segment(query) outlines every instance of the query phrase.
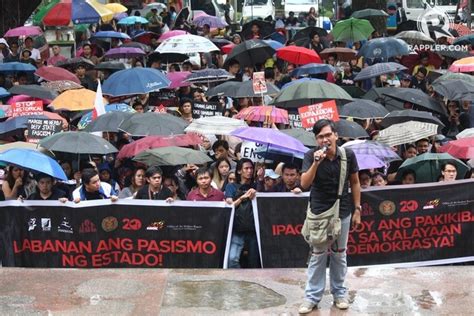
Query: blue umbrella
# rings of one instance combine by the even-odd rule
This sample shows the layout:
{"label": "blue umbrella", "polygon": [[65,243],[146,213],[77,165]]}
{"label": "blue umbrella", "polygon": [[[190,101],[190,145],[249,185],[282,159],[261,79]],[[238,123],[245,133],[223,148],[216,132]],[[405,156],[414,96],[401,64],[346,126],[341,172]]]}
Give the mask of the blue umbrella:
{"label": "blue umbrella", "polygon": [[304,75],[314,75],[324,73],[335,72],[335,68],[332,66],[327,64],[323,64],[311,63],[294,69],[291,73],[291,76],[298,77],[300,77]]}
{"label": "blue umbrella", "polygon": [[145,94],[159,89],[166,88],[172,83],[161,71],[151,68],[143,68],[137,67],[118,71],[113,74],[106,80],[104,82],[102,89],[104,95],[119,96],[128,96],[140,94]]}
{"label": "blue umbrella", "polygon": [[41,115],[37,115],[39,116],[21,116],[9,119],[5,121],[0,123],[0,135],[12,134],[13,133],[18,130],[27,128],[28,119],[47,119],[48,117]]}
{"label": "blue umbrella", "polygon": [[85,0],[72,0],[71,15],[71,19],[74,24],[85,24],[96,23],[100,21],[101,17],[99,13],[94,9],[94,7]]}
{"label": "blue umbrella", "polygon": [[263,41],[266,43],[274,49],[276,50],[282,47],[284,47],[284,44],[283,44],[278,41],[270,39],[266,40]]}
{"label": "blue umbrella", "polygon": [[37,69],[33,65],[25,63],[17,62],[8,62],[10,63],[6,63],[0,64],[0,72],[35,72]]}
{"label": "blue umbrella", "polygon": [[358,73],[354,79],[356,81],[360,81],[377,77],[384,74],[397,73],[407,69],[406,67],[400,64],[393,62],[386,62],[382,63],[378,63],[364,68]]}
{"label": "blue umbrella", "polygon": [[92,38],[110,38],[127,39],[131,39],[129,35],[126,34],[121,32],[109,31],[99,31],[92,36]]}
{"label": "blue umbrella", "polygon": [[466,35],[459,37],[454,40],[453,45],[474,45],[474,34],[469,34],[467,35]]}
{"label": "blue umbrella", "polygon": [[25,169],[32,172],[43,173],[47,174],[51,176],[60,180],[67,181],[67,178],[63,170],[59,164],[53,159],[44,154],[32,149],[10,149],[0,154],[0,161],[6,163],[12,164]]}
{"label": "blue umbrella", "polygon": [[11,95],[5,88],[1,87],[0,88],[0,98],[4,98],[7,97]]}
{"label": "blue umbrella", "polygon": [[287,38],[285,36],[278,32],[275,32],[271,34],[266,38],[268,38],[272,40],[276,41],[284,45],[287,41]]}
{"label": "blue umbrella", "polygon": [[137,23],[146,24],[150,23],[149,22],[148,20],[142,17],[138,16],[131,16],[121,19],[118,23],[118,24],[131,25],[133,25]]}
{"label": "blue umbrella", "polygon": [[358,52],[358,56],[362,56],[365,58],[381,58],[386,60],[391,57],[407,55],[411,52],[407,43],[400,39],[395,38],[391,37],[384,37],[382,38],[376,38],[369,41],[364,44]]}
{"label": "blue umbrella", "polygon": [[[109,104],[105,106],[105,109],[106,113],[111,112],[117,111],[118,112],[136,112],[130,106],[124,103],[118,103],[116,104]],[[82,117],[78,124],[78,129],[83,129],[92,122],[92,111],[90,111]]]}

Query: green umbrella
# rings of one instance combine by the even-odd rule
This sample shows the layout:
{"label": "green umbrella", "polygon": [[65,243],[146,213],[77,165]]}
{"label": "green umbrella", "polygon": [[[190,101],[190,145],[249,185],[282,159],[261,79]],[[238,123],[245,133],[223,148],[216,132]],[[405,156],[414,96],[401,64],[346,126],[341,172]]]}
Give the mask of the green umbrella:
{"label": "green umbrella", "polygon": [[172,147],[164,147],[152,149],[147,150],[137,155],[133,160],[139,162],[146,164],[148,166],[172,166],[190,164],[204,164],[212,161],[212,159],[203,152],[187,148],[171,146]]}
{"label": "green umbrella", "polygon": [[310,147],[314,147],[316,146],[316,142],[315,137],[313,133],[301,128],[292,128],[294,129],[289,129],[279,130],[282,132],[300,141],[306,146]]}
{"label": "green umbrella", "polygon": [[111,144],[101,137],[90,134],[86,132],[61,132],[47,137],[39,141],[39,145],[53,152],[59,152],[77,154],[99,154],[103,155],[117,152],[118,150]]}
{"label": "green umbrella", "polygon": [[37,13],[34,15],[33,20],[33,24],[36,25],[41,25],[42,22],[47,13],[57,4],[61,1],[59,0],[53,0],[48,3],[40,6],[40,7]]}
{"label": "green umbrella", "polygon": [[339,86],[328,82],[324,80],[298,80],[293,82],[283,89],[277,94],[272,102],[272,105],[285,108],[296,108],[330,100],[336,100],[347,103],[348,102],[353,101],[352,97],[343,89]]}
{"label": "green umbrella", "polygon": [[368,20],[351,18],[337,22],[332,31],[334,41],[344,41],[342,42],[350,41],[357,42],[355,41],[367,40],[368,38],[374,30],[371,24]]}
{"label": "green umbrella", "polygon": [[413,170],[416,174],[416,183],[436,182],[441,174],[441,168],[443,164],[449,161],[455,161],[457,172],[457,179],[463,179],[466,172],[470,170],[463,162],[446,153],[425,153],[408,159],[399,167],[397,174],[397,179],[400,179],[405,170]]}

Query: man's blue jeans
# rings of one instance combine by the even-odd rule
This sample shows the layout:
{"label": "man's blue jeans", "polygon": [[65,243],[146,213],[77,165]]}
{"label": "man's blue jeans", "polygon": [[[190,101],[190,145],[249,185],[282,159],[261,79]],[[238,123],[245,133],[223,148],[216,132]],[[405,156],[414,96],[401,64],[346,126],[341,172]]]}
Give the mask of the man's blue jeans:
{"label": "man's blue jeans", "polygon": [[328,248],[330,248],[330,262],[329,266],[330,272],[330,289],[334,298],[341,298],[345,297],[347,289],[343,286],[347,269],[346,250],[350,225],[351,216],[348,216],[341,221],[341,234],[337,240],[331,244],[327,244],[317,248],[313,247],[311,257],[308,266],[307,274],[308,278],[305,290],[305,300],[317,304],[321,301],[325,289],[326,281],[326,269],[328,252]]}
{"label": "man's blue jeans", "polygon": [[255,232],[247,232],[243,233],[233,232],[232,234],[230,248],[229,253],[228,268],[240,268],[240,260],[241,254],[245,244],[247,243],[248,247],[248,260],[249,268],[260,268],[260,262],[258,246],[257,238]]}

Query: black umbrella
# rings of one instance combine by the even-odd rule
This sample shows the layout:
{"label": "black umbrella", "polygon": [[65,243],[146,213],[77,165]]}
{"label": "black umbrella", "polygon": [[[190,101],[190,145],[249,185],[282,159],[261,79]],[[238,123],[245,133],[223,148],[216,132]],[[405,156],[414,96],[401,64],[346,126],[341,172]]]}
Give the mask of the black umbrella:
{"label": "black umbrella", "polygon": [[51,89],[38,85],[16,85],[9,89],[10,94],[21,94],[30,96],[35,98],[52,100],[55,99],[58,95],[56,92]]}
{"label": "black umbrella", "polygon": [[76,58],[72,58],[65,60],[67,61],[61,61],[56,64],[56,66],[63,68],[67,68],[74,69],[78,67],[80,65],[85,66],[86,70],[90,70],[94,69],[95,65],[92,61],[89,60],[82,57],[74,57]]}
{"label": "black umbrella", "polygon": [[345,104],[339,114],[341,116],[352,117],[360,119],[382,118],[386,116],[389,112],[384,106],[380,104],[370,100],[360,99],[356,99],[355,101]]}
{"label": "black umbrella", "polygon": [[364,68],[355,76],[354,80],[359,81],[377,77],[384,74],[396,73],[407,69],[406,67],[400,64],[393,62],[385,62],[383,63],[378,63]]}
{"label": "black umbrella", "polygon": [[406,122],[411,121],[416,121],[430,123],[439,125],[441,127],[445,126],[439,119],[430,112],[407,109],[408,110],[399,110],[390,112],[382,121],[381,124],[384,127],[388,127],[392,125]]}
{"label": "black umbrella", "polygon": [[257,64],[263,64],[266,60],[274,55],[275,51],[274,49],[262,40],[247,40],[233,48],[229,55],[227,57],[226,62],[234,59],[238,61],[242,67],[253,67]]}
{"label": "black umbrella", "polygon": [[464,58],[469,57],[471,56],[469,52],[467,51],[454,50],[448,49],[441,49],[443,50],[438,50],[435,52],[442,56],[454,59],[460,59]]}
{"label": "black umbrella", "polygon": [[347,92],[351,97],[356,98],[362,98],[362,96],[366,94],[366,91],[357,86],[341,86],[341,88]]}
{"label": "black umbrella", "polygon": [[223,46],[230,44],[232,44],[232,42],[224,38],[211,38],[213,39],[209,39],[218,47],[221,48]]}
{"label": "black umbrella", "polygon": [[232,96],[238,89],[238,88],[242,83],[243,82],[232,81],[228,81],[209,89],[204,94],[209,97],[218,96],[222,96],[220,95],[227,96],[232,97]]}
{"label": "black umbrella", "polygon": [[85,132],[62,132],[49,136],[39,141],[40,146],[45,148],[53,152],[59,152],[77,154],[97,154],[104,155],[117,152],[118,150],[111,144],[101,137]]}
{"label": "black umbrella", "polygon": [[342,138],[350,138],[354,139],[359,138],[368,138],[369,136],[365,130],[358,124],[352,121],[341,119],[335,123],[337,132],[339,137]]}
{"label": "black umbrella", "polygon": [[404,102],[394,98],[388,96],[383,93],[393,91],[400,88],[392,87],[386,87],[382,88],[373,88],[369,90],[366,94],[362,96],[362,99],[372,100],[373,101],[381,104],[385,106],[388,111],[400,110],[404,110]]}
{"label": "black umbrella", "polygon": [[324,37],[328,35],[327,31],[325,29],[318,27],[313,26],[309,26],[296,32],[294,36],[292,37],[292,41],[296,41],[302,39],[310,39],[311,35],[318,34],[320,37]]}
{"label": "black umbrella", "polygon": [[155,113],[136,113],[119,126],[119,130],[120,130],[134,136],[139,136],[160,135],[164,136],[184,134],[184,130],[188,124],[186,121],[178,117],[165,113],[161,114]]}
{"label": "black umbrella", "polygon": [[282,132],[302,142],[304,146],[311,147],[315,147],[316,145],[315,137],[313,133],[301,128],[291,128],[293,129],[289,129],[279,130]]}
{"label": "black umbrella", "polygon": [[117,132],[119,127],[122,122],[130,118],[134,113],[126,112],[113,111],[104,114],[98,117],[89,124],[84,130],[88,132]]}
{"label": "black umbrella", "polygon": [[145,53],[149,53],[151,50],[150,46],[147,45],[139,42],[128,42],[123,44],[119,47],[129,47],[138,48],[142,49]]}
{"label": "black umbrella", "polygon": [[354,11],[351,16],[353,18],[358,18],[360,19],[372,17],[387,17],[389,16],[385,11],[376,9],[366,9],[362,10]]}
{"label": "black umbrella", "polygon": [[446,80],[433,83],[433,88],[436,92],[450,100],[459,100],[474,101],[474,84],[460,79],[455,79],[453,80]]}
{"label": "black umbrella", "polygon": [[243,39],[245,39],[251,35],[251,29],[254,24],[257,24],[259,28],[260,38],[263,38],[269,35],[274,32],[274,28],[272,24],[268,22],[261,20],[254,20],[244,24],[242,27],[241,35]]}
{"label": "black umbrella", "polygon": [[122,70],[126,68],[126,66],[124,63],[120,62],[110,61],[105,61],[107,62],[102,62],[95,66],[95,69],[98,70],[102,70],[115,71]]}
{"label": "black umbrella", "polygon": [[176,53],[165,53],[163,54],[156,52],[152,53],[148,56],[148,63],[151,63],[158,60],[162,62],[163,63],[177,63],[182,62],[190,58],[189,57],[189,56],[183,53],[184,54]]}
{"label": "black umbrella", "polygon": [[422,91],[418,89],[406,88],[395,88],[394,90],[386,92],[384,94],[393,98],[396,99],[414,104],[416,108],[419,108],[438,113],[446,116],[446,111],[442,104],[436,100],[432,98]]}
{"label": "black umbrella", "polygon": [[[237,98],[250,97],[259,97],[262,95],[261,93],[255,93],[253,89],[253,84],[252,80],[249,80],[242,83],[239,83],[239,86],[233,97]],[[267,88],[267,92],[263,94],[265,95],[275,95],[280,92],[279,88],[272,84],[267,82],[266,84]]]}

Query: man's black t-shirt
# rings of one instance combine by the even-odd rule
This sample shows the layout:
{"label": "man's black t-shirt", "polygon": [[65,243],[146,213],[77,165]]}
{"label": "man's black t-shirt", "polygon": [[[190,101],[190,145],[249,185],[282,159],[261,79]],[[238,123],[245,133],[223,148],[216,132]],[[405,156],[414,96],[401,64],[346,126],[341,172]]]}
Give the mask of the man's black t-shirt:
{"label": "man's black t-shirt", "polygon": [[160,191],[156,193],[152,193],[149,189],[149,185],[145,185],[143,188],[138,191],[135,197],[135,199],[144,199],[161,200],[165,200],[170,197],[173,197],[173,193],[167,188],[162,186]]}
{"label": "man's black t-shirt", "polygon": [[44,199],[41,195],[39,191],[35,192],[28,197],[28,200],[57,200],[61,198],[68,198],[68,194],[65,192],[61,190],[53,188],[51,195],[48,198]]}
{"label": "man's black t-shirt", "polygon": [[99,191],[91,192],[86,191],[88,190],[83,190],[85,191],[85,200],[97,200],[104,199],[104,197]]}
{"label": "man's black t-shirt", "polygon": [[[339,182],[341,157],[340,149],[338,146],[336,159],[332,161],[326,158],[319,163],[315,178],[311,186],[310,200],[311,210],[313,214],[319,214],[329,209],[336,202]],[[351,149],[345,148],[347,159],[347,166],[346,179],[340,203],[340,219],[344,218],[350,215],[353,205],[352,196],[348,193],[349,182],[348,180],[350,175],[358,172],[358,164],[354,153]],[[302,173],[307,172],[313,163],[314,159],[314,153],[317,149],[315,148],[305,153],[303,164]]]}

